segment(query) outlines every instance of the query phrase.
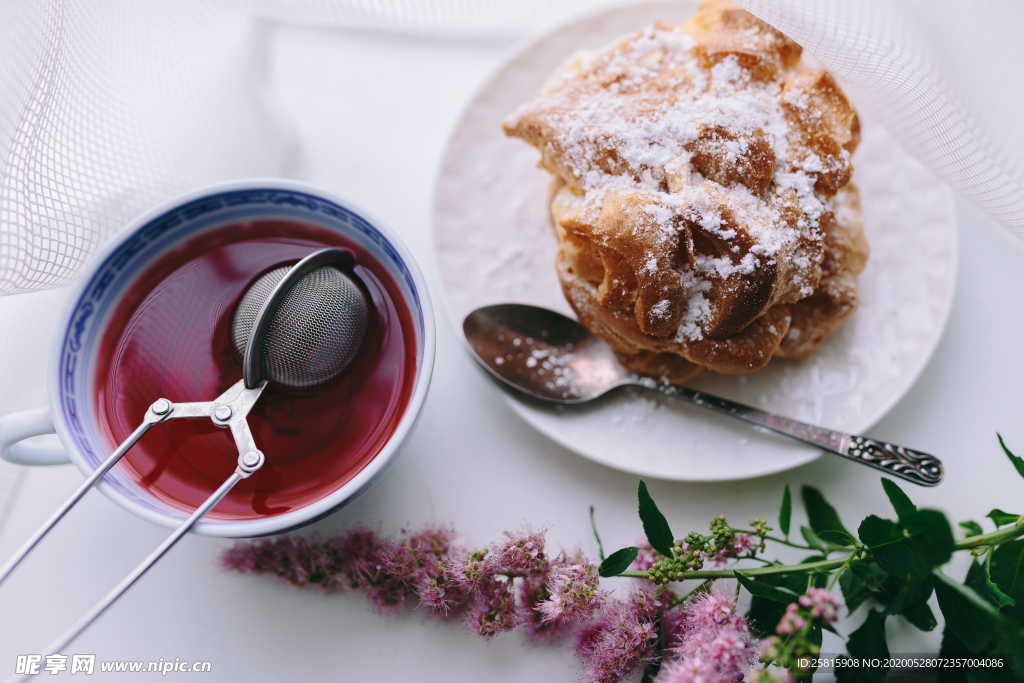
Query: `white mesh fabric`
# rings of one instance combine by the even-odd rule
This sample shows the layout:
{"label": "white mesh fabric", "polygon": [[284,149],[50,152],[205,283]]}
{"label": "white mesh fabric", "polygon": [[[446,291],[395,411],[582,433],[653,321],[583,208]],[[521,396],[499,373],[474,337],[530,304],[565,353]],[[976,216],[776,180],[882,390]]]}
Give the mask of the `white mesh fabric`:
{"label": "white mesh fabric", "polygon": [[105,238],[123,227],[130,218],[183,190],[231,177],[280,174],[284,138],[262,104],[261,74],[253,52],[259,48],[257,26],[236,13],[225,13],[196,0],[141,4],[130,0],[5,0],[0,11],[0,138],[0,295],[58,285],[67,281]]}
{"label": "white mesh fabric", "polygon": [[881,2],[858,0],[738,0],[739,4],[792,37],[841,78],[859,105],[885,124],[906,149],[959,192],[976,202],[1019,237],[1024,237],[1024,129],[1019,112],[1024,101],[1019,72],[1024,63],[1024,43],[1019,36],[1024,17],[1024,6],[1017,0],[987,0],[983,2],[916,0]]}
{"label": "white mesh fabric", "polygon": [[[885,124],[911,153],[963,195],[975,201],[1019,237],[1024,237],[1024,129],[1018,113],[1024,103],[1018,71],[1024,63],[1024,42],[1017,36],[1024,21],[1024,5],[1018,0],[987,0],[983,2],[944,0],[734,0],[752,12],[785,32],[841,77],[859,105]],[[276,20],[367,28],[459,34],[494,34],[528,30],[607,3],[594,0],[518,0],[292,0],[214,0],[225,6],[242,6]]]}
{"label": "white mesh fabric", "polygon": [[0,3],[0,193],[0,295],[57,286],[70,280],[99,245],[139,213],[184,190],[231,178],[283,174],[294,152],[289,131],[275,121],[263,70],[267,57],[266,36],[274,20],[361,28],[470,35],[521,32],[555,16],[586,8],[591,0],[566,0],[558,12],[542,12],[539,0],[522,5],[501,0],[253,0],[176,0],[167,3],[120,0],[6,0]]}
{"label": "white mesh fabric", "polygon": [[251,12],[258,16],[277,21],[322,26],[331,26],[426,35],[469,38],[518,36],[561,21],[568,17],[599,9],[603,6],[622,4],[621,0],[482,0],[209,0],[222,7],[231,7]]}
{"label": "white mesh fabric", "polygon": [[[68,281],[103,240],[138,213],[183,190],[234,177],[281,174],[291,151],[289,131],[274,119],[263,72],[267,32],[275,21],[471,36],[529,31],[597,4],[589,0],[522,0],[176,0],[172,2],[134,2],[130,0],[6,0],[0,4],[0,245],[0,295],[60,285]],[[741,4],[793,37],[844,80],[859,104],[888,126],[905,147],[961,193],[974,200],[1019,236],[1024,236],[1024,126],[1020,125],[1019,67],[1024,63],[1024,42],[1017,37],[1024,13],[1018,0],[866,2],[862,0],[738,0]]]}

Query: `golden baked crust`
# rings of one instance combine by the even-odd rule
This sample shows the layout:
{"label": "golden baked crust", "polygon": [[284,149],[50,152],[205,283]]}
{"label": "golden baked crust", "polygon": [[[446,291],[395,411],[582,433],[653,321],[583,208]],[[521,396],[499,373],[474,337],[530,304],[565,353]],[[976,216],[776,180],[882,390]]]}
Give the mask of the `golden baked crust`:
{"label": "golden baked crust", "polygon": [[600,51],[575,55],[551,76],[540,94],[504,121],[505,132],[537,147],[541,166],[555,176],[549,206],[559,245],[557,268],[563,291],[582,322],[611,345],[628,368],[640,373],[683,382],[705,369],[725,373],[752,373],[775,357],[801,358],[813,352],[856,309],[858,276],[868,258],[850,160],[860,138],[857,115],[829,73],[801,61],[801,47],[762,21],[722,0],[703,2],[696,16],[681,27],[659,24],[621,39]]}
{"label": "golden baked crust", "polygon": [[816,351],[828,336],[838,329],[856,309],[858,301],[858,275],[864,270],[869,254],[869,247],[862,228],[861,210],[856,188],[851,184],[840,189],[835,197],[836,210],[823,223],[825,246],[820,284],[813,294],[791,305],[790,309],[792,317],[789,330],[775,354],[779,358],[802,359]]}

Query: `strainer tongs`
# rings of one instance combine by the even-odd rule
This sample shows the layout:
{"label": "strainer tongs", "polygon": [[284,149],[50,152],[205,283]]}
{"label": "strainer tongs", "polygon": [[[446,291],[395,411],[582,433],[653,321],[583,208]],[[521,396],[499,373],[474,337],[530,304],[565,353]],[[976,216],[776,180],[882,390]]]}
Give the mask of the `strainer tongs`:
{"label": "strainer tongs", "polygon": [[246,418],[268,383],[264,381],[252,389],[246,388],[244,380],[240,380],[212,402],[174,403],[165,398],[159,398],[149,407],[142,422],[127,438],[82,484],[71,496],[15,554],[0,570],[1,583],[42,539],[70,510],[132,447],[153,425],[173,419],[208,418],[219,427],[230,429],[239,454],[234,472],[155,549],[67,632],[46,650],[46,654],[57,654],[68,645],[95,620],[183,537],[204,516],[219,503],[238,482],[250,476],[264,464],[265,456],[256,446]]}
{"label": "strainer tongs", "polygon": [[311,386],[325,382],[340,374],[351,361],[362,342],[367,325],[368,307],[361,289],[341,270],[352,267],[353,257],[344,250],[329,248],[315,251],[292,266],[276,268],[254,281],[236,310],[233,329],[234,343],[243,356],[243,377],[212,401],[176,403],[161,397],[150,405],[141,423],[85,481],[0,570],[1,583],[71,509],[155,424],[174,419],[209,419],[218,427],[230,429],[238,453],[235,471],[155,549],[83,617],[44,653],[58,654],[137,581],[240,482],[261,468],[266,458],[255,442],[246,418],[270,381],[292,386]]}

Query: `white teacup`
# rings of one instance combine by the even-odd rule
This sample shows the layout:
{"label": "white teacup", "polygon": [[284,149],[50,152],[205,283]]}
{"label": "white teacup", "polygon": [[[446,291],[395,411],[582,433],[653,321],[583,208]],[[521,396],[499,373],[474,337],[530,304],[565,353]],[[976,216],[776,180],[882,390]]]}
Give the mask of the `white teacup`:
{"label": "white teacup", "polygon": [[[386,444],[362,470],[334,491],[302,507],[276,516],[242,520],[207,518],[193,529],[201,534],[226,537],[248,537],[283,532],[322,517],[354,497],[383,471],[412,427],[422,407],[432,375],[435,347],[435,320],[424,278],[410,253],[395,234],[348,203],[320,190],[294,181],[256,179],[231,182],[201,189],[174,200],[139,218],[97,256],[71,294],[53,350],[49,380],[49,408],[19,412],[0,417],[0,457],[19,464],[46,465],[73,462],[88,476],[109,454],[109,446],[102,437],[95,412],[95,370],[101,339],[121,296],[154,261],[198,235],[241,220],[268,218],[298,221],[338,233],[367,250],[392,276],[410,313],[415,336],[416,372],[410,397],[398,424]],[[107,496],[136,515],[169,527],[176,526],[186,515],[151,494],[115,468],[97,485]],[[55,432],[63,446],[26,439]],[[198,396],[191,400],[204,401],[215,397]]]}

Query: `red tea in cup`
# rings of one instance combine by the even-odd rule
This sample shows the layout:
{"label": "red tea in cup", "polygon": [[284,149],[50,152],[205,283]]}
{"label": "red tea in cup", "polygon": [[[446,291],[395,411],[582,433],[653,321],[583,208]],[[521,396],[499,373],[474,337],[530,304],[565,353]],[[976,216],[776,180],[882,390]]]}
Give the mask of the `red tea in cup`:
{"label": "red tea in cup", "polygon": [[[378,454],[397,427],[412,391],[416,369],[415,339],[411,315],[391,274],[366,251],[335,233],[292,221],[258,220],[227,225],[198,237],[159,259],[143,273],[116,308],[102,340],[96,370],[96,415],[111,450],[134,430],[155,398],[165,397],[175,402],[211,400],[241,378],[241,358],[231,340],[231,325],[236,305],[249,285],[266,270],[298,260],[315,249],[330,246],[350,250],[356,261],[355,273],[372,305],[366,337],[356,358],[340,376],[323,385],[304,390],[286,389],[271,383],[248,418],[255,440],[268,459],[260,470],[237,485],[209,516],[222,519],[258,519],[286,513],[323,498],[349,481]],[[119,462],[120,471],[157,498],[178,509],[190,512],[211,494],[235,468],[237,453],[229,432],[203,420],[171,420],[152,431]]]}

